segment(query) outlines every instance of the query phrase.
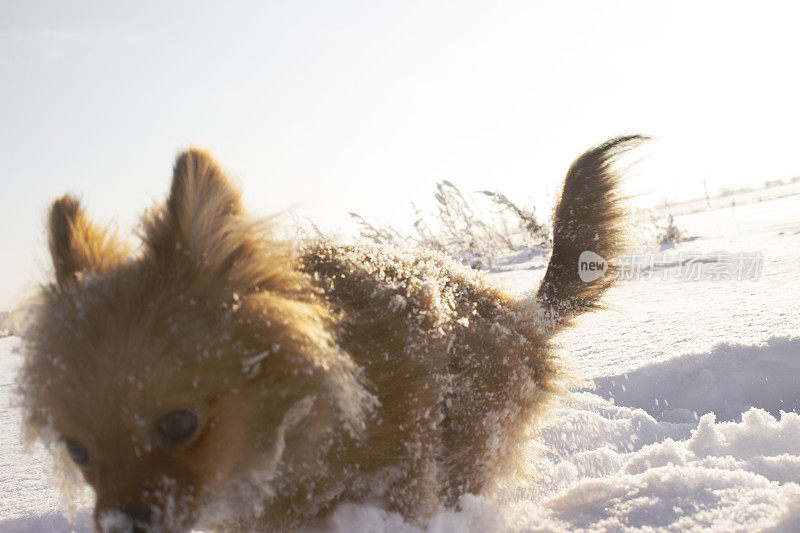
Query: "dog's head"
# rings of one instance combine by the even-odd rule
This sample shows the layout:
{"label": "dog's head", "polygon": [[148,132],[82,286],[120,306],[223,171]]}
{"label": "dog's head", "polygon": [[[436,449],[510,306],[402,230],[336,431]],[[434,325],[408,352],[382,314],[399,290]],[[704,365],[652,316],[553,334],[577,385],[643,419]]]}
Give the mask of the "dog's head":
{"label": "dog's head", "polygon": [[356,434],[363,426],[367,395],[359,384],[355,365],[334,345],[328,315],[306,278],[293,268],[291,251],[268,237],[263,226],[244,217],[239,195],[208,155],[194,149],[179,156],[170,193],[167,204],[144,217],[142,250],[132,256],[112,235],[91,223],[76,200],[67,196],[56,201],[50,211],[49,236],[56,281],[44,288],[27,338],[26,360],[21,379],[26,418],[33,435],[50,438],[77,466],[96,494],[95,519],[103,531],[181,531],[193,525],[205,503],[218,497],[234,481],[259,469],[274,477],[284,470],[297,472],[317,470],[337,424]]}

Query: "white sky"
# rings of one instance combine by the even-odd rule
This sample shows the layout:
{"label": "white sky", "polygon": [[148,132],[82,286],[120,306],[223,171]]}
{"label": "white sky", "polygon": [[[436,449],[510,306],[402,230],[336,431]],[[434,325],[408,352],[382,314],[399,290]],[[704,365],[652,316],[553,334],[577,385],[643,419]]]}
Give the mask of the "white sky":
{"label": "white sky", "polygon": [[100,222],[116,221],[127,231],[138,212],[166,195],[173,158],[179,149],[194,144],[210,149],[243,189],[247,206],[261,214],[294,207],[329,229],[348,224],[348,210],[379,222],[402,224],[410,221],[410,201],[427,205],[437,180],[449,178],[465,191],[494,188],[519,201],[548,207],[570,161],[591,145],[621,133],[642,132],[657,137],[631,188],[656,200],[701,196],[705,178],[711,191],[800,175],[800,40],[798,32],[800,9],[795,2],[489,1],[147,2],[45,2],[0,0],[0,287],[0,310],[20,301],[47,272],[43,226],[48,203],[57,195],[73,191]]}

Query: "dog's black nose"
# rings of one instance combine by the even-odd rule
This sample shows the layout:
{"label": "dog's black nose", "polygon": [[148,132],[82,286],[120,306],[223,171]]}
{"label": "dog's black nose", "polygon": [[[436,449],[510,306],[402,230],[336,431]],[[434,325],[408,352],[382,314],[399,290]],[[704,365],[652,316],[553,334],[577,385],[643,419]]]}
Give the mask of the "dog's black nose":
{"label": "dog's black nose", "polygon": [[138,502],[126,504],[122,509],[122,512],[132,523],[134,533],[139,532],[144,532],[150,523],[151,517],[151,512],[150,507]]}

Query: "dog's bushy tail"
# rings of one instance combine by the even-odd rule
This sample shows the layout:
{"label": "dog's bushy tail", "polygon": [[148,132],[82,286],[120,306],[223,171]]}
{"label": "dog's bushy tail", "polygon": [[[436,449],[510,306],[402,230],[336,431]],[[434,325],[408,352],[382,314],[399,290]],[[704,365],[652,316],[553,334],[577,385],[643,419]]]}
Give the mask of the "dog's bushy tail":
{"label": "dog's bushy tail", "polygon": [[[558,327],[562,327],[579,314],[598,307],[600,297],[612,284],[616,276],[615,267],[608,262],[620,254],[624,246],[624,234],[623,225],[625,212],[618,188],[622,173],[614,167],[619,157],[649,139],[641,135],[629,135],[612,139],[587,151],[574,162],[568,171],[561,196],[555,208],[553,224],[554,229],[552,254],[545,275],[536,295]],[[600,260],[589,253],[581,257],[584,252],[590,252],[605,260],[608,268],[604,275],[590,281],[583,281],[579,273],[579,258]]]}

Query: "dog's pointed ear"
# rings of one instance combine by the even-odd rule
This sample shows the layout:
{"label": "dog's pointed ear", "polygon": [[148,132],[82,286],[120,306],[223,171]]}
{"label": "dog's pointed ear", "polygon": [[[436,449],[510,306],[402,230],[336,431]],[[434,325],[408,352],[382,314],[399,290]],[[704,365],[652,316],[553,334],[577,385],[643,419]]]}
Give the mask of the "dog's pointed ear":
{"label": "dog's pointed ear", "polygon": [[198,149],[191,149],[180,154],[175,163],[170,194],[167,201],[167,210],[190,249],[201,251],[228,218],[242,214],[241,196],[213,159],[208,153]]}
{"label": "dog's pointed ear", "polygon": [[49,236],[49,246],[58,285],[65,287],[75,282],[80,274],[105,272],[109,268],[122,262],[127,254],[127,248],[105,229],[99,228],[90,221],[76,198],[66,195],[53,202],[50,209],[48,222]]}
{"label": "dog's pointed ear", "polygon": [[158,211],[145,221],[145,239],[154,258],[164,266],[183,264],[187,258],[192,265],[219,273],[237,252],[241,245],[241,224],[242,214],[241,195],[210,155],[200,149],[191,149],[180,154],[175,162],[171,190],[164,209]]}

